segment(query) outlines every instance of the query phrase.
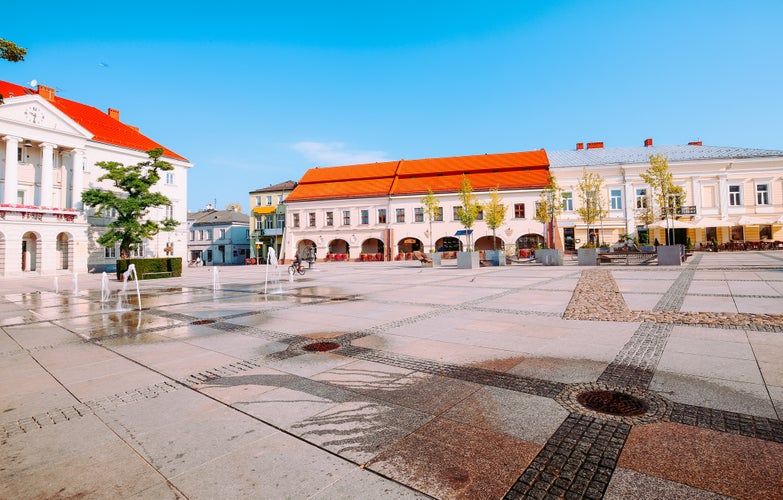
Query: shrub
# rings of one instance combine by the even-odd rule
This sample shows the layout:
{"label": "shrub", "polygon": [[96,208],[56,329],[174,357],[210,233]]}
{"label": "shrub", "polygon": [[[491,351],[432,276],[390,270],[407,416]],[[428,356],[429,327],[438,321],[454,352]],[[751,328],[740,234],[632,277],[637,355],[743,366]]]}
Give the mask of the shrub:
{"label": "shrub", "polygon": [[143,276],[148,273],[171,273],[170,277],[181,277],[182,273],[182,259],[178,257],[169,257],[165,258],[150,258],[118,259],[116,262],[117,266],[117,279],[121,279],[123,274],[131,264],[135,265],[137,275],[139,280],[144,279],[153,279],[166,277],[170,276],[163,274],[149,275],[145,277]]}

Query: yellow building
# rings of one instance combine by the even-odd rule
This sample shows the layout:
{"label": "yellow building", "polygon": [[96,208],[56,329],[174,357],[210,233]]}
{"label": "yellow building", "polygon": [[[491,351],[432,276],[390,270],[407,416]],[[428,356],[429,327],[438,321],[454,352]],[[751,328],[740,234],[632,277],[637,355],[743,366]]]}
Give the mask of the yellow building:
{"label": "yellow building", "polygon": [[285,227],[285,209],[284,200],[293,189],[297,186],[297,182],[289,180],[285,182],[254,190],[249,193],[250,199],[250,246],[251,258],[256,259],[257,263],[265,261],[269,248],[275,248],[276,254],[280,255]]}

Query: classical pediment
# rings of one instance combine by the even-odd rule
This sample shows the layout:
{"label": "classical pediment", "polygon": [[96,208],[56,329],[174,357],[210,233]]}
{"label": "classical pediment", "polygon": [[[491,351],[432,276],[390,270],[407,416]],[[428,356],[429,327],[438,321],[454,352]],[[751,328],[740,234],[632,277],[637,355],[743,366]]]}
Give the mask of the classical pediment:
{"label": "classical pediment", "polygon": [[73,120],[47,100],[37,95],[28,95],[24,96],[5,98],[4,104],[0,105],[0,135],[16,135],[33,139],[45,139],[53,134],[70,136],[75,139],[89,140],[93,135]]}

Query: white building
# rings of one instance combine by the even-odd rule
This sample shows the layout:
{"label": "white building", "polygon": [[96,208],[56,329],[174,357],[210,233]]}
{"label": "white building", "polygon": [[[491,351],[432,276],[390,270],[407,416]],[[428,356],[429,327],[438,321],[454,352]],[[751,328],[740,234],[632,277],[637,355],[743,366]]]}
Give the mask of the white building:
{"label": "white building", "polygon": [[[0,93],[3,102],[0,106],[0,168],[0,277],[18,276],[25,273],[48,274],[99,271],[114,263],[119,254],[118,248],[103,248],[95,242],[111,219],[97,216],[92,209],[85,210],[81,202],[81,192],[92,187],[113,188],[107,183],[98,184],[97,179],[105,172],[95,164],[104,161],[116,161],[130,166],[149,159],[146,151],[162,146],[139,132],[138,128],[122,123],[117,110],[110,109],[105,113],[93,107],[56,96],[54,89],[40,85],[35,90],[0,80]],[[173,204],[149,215],[153,219],[161,220],[169,215],[181,224],[172,232],[162,232],[144,244],[138,253],[147,256],[164,256],[168,253],[186,259],[188,233],[186,201],[188,171],[192,166],[185,158],[165,148],[162,159],[174,165],[174,171],[165,172],[156,190],[169,198]]]}

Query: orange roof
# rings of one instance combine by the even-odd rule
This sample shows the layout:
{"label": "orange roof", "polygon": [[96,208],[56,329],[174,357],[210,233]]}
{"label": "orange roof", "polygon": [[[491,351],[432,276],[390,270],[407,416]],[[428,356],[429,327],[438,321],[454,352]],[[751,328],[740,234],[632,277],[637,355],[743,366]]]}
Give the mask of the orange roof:
{"label": "orange roof", "polygon": [[547,184],[549,162],[545,150],[528,152],[493,154],[416,160],[310,169],[306,172],[286,201],[297,201],[416,194],[422,194],[431,189],[435,192],[456,192],[460,189],[463,173],[467,174],[474,190],[480,191],[498,187],[504,189],[542,188]]}
{"label": "orange roof", "polygon": [[[59,97],[55,95],[49,102],[81,126],[93,134],[92,140],[126,148],[145,151],[160,147],[164,150],[164,156],[184,161],[189,160],[163,146],[142,134],[134,127],[125,124],[94,107]],[[16,97],[37,94],[38,92],[28,88],[0,80],[0,95],[7,99],[11,93]]]}

